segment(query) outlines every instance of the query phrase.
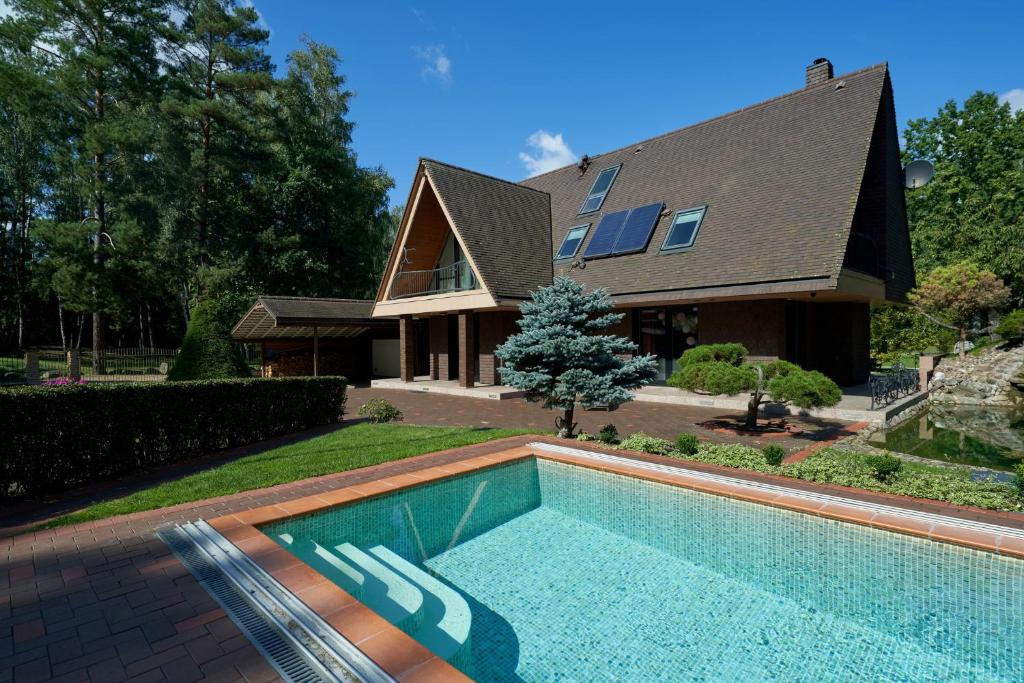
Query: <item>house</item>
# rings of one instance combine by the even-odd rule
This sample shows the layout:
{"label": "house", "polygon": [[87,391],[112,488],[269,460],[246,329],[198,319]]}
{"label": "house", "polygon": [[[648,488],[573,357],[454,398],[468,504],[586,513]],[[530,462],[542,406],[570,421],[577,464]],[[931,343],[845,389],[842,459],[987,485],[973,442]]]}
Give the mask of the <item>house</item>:
{"label": "house", "polygon": [[556,275],[567,275],[592,287],[604,287],[625,318],[617,331],[659,359],[659,379],[667,378],[683,351],[699,343],[742,342],[755,359],[782,358],[825,373],[844,386],[860,385],[869,378],[869,308],[872,303],[902,300],[915,283],[890,74],[886,63],[835,77],[830,61],[818,58],[806,70],[804,87],[788,94],[515,183],[429,159],[421,158],[372,315],[400,319],[400,378],[457,379],[461,387],[501,383],[493,349],[516,331],[517,306]]}

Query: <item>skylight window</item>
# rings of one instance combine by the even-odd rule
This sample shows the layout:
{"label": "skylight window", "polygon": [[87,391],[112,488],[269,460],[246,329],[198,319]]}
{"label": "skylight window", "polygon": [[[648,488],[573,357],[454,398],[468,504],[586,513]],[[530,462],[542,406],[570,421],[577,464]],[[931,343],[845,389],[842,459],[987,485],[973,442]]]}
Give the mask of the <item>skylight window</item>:
{"label": "skylight window", "polygon": [[575,257],[579,250],[580,246],[584,240],[591,224],[586,224],[571,228],[565,238],[555,257],[555,260],[569,259]]}
{"label": "skylight window", "polygon": [[622,164],[604,169],[599,173],[589,193],[580,210],[579,214],[591,213],[600,209],[607,194],[610,189]]}
{"label": "skylight window", "polygon": [[676,213],[669,228],[666,238],[660,251],[668,251],[681,250],[691,247],[694,243],[707,207],[699,207],[682,211]]}

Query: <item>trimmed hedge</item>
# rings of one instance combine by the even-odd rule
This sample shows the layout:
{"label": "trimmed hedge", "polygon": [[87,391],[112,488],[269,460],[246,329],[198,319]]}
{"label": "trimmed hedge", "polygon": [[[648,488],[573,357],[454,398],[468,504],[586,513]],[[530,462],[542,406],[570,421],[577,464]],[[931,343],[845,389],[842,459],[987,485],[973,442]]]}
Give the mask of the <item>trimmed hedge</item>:
{"label": "trimmed hedge", "polygon": [[0,461],[0,498],[39,495],[179,461],[317,426],[341,421],[346,399],[346,380],[341,377],[312,378],[237,379],[135,384],[96,384],[56,387],[20,387],[0,390],[0,448],[5,452]]}

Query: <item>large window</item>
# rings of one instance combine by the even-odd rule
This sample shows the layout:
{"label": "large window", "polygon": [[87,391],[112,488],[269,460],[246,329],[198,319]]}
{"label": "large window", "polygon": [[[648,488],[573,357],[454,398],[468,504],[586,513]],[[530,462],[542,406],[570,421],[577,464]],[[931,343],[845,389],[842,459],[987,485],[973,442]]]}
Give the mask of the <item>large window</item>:
{"label": "large window", "polygon": [[678,361],[685,351],[698,345],[698,309],[695,305],[669,308],[634,309],[634,338],[638,344],[640,354],[651,354],[656,357],[657,367],[656,381],[663,382],[671,375]]}
{"label": "large window", "polygon": [[607,194],[610,189],[622,165],[606,168],[599,173],[589,193],[580,210],[579,214],[591,213],[600,209]]}
{"label": "large window", "polygon": [[663,251],[673,251],[687,249],[694,244],[707,207],[699,207],[692,209],[677,212],[674,217],[661,249]]}
{"label": "large window", "polygon": [[565,238],[555,257],[556,260],[567,259],[575,257],[579,249],[587,234],[590,224],[577,226],[570,229]]}

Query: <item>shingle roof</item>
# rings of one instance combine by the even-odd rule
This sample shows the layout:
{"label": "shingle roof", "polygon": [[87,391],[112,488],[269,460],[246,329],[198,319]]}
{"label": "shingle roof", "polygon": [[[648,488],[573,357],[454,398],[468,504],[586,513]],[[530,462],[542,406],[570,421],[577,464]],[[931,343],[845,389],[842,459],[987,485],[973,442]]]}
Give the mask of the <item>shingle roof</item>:
{"label": "shingle roof", "polygon": [[[658,255],[672,218],[661,217],[646,252],[590,261],[584,270],[574,270],[573,276],[591,285],[607,287],[612,294],[620,294],[821,277],[838,278],[883,90],[888,84],[885,64],[855,72],[698,124],[592,158],[588,172],[581,176],[574,165],[524,180],[521,185],[546,192],[551,196],[552,244],[559,245],[570,228],[590,221],[594,227],[605,213],[662,201],[671,212],[706,204],[708,208],[695,245],[688,252]],[[576,215],[599,170],[622,163],[621,169],[599,213]],[[550,260],[552,251],[538,244],[535,248]],[[556,264],[555,272],[567,272],[567,264]],[[589,230],[588,243],[596,230]]]}
{"label": "shingle roof", "polygon": [[489,291],[497,297],[526,298],[532,290],[550,283],[552,279],[550,202],[547,194],[528,187],[429,159],[421,159],[422,164]]}
{"label": "shingle roof", "polygon": [[374,302],[370,300],[273,296],[260,296],[254,305],[238,322],[232,330],[232,338],[247,342],[286,338],[310,338],[314,336],[314,326],[319,337],[350,337],[359,335],[370,328],[388,325],[391,321],[370,320]]}
{"label": "shingle roof", "polygon": [[270,314],[279,321],[331,321],[369,319],[373,308],[373,300],[274,296],[260,296],[258,302],[263,304]]}

